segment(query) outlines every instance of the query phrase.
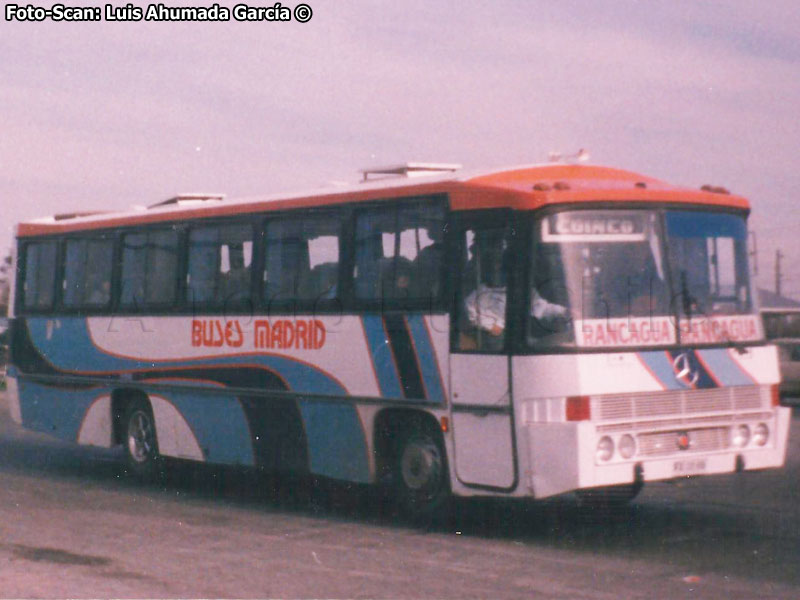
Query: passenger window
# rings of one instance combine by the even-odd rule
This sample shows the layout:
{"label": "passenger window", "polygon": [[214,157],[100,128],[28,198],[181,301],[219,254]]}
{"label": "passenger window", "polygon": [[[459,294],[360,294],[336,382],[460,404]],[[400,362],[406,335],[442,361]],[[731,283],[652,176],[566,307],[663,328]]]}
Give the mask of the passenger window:
{"label": "passenger window", "polygon": [[189,257],[187,287],[188,300],[193,303],[229,306],[246,303],[250,298],[253,239],[252,227],[245,225],[220,225],[194,228],[189,234]]}
{"label": "passenger window", "polygon": [[23,293],[24,307],[28,309],[46,309],[52,307],[54,295],[57,246],[56,242],[45,242],[28,244],[25,251],[25,279],[23,285]]}
{"label": "passenger window", "polygon": [[458,317],[458,334],[455,346],[462,350],[499,351],[503,349],[505,339],[506,325],[507,276],[509,256],[508,242],[505,227],[465,230],[459,238],[460,250],[460,265]]}
{"label": "passenger window", "polygon": [[136,308],[146,305],[154,306],[172,304],[176,297],[178,256],[178,233],[173,230],[126,234],[123,238],[121,289],[120,305],[127,308]]}
{"label": "passenger window", "polygon": [[283,219],[267,222],[265,241],[265,271],[263,277],[265,301],[269,304],[291,301],[312,302],[335,299],[339,294],[338,278],[341,219],[328,214],[309,217]]}
{"label": "passenger window", "polygon": [[65,262],[65,269],[63,285],[63,302],[65,306],[72,307],[86,306],[93,307],[104,307],[109,304],[111,296],[111,280],[113,245],[112,239],[78,239],[66,241]]}
{"label": "passenger window", "polygon": [[355,266],[354,277],[356,298],[363,300],[387,300],[396,302],[425,303],[429,305],[440,298],[443,275],[443,241],[445,226],[443,206],[430,204],[368,209],[356,214]]}

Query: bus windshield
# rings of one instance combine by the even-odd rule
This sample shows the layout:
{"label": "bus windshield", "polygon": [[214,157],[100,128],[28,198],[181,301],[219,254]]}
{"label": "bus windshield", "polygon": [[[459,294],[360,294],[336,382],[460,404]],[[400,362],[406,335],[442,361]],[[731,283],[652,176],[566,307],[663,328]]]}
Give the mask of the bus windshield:
{"label": "bus windshield", "polygon": [[530,312],[527,331],[529,344],[535,347],[569,344],[583,346],[639,346],[750,341],[761,337],[750,288],[746,244],[747,239],[745,218],[731,214],[700,211],[610,210],[568,210],[547,215],[537,220],[534,229]]}

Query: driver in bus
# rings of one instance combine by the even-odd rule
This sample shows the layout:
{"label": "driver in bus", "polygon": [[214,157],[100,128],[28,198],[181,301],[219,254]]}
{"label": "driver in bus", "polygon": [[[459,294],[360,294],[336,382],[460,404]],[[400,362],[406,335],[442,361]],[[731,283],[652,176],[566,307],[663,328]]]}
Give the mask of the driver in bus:
{"label": "driver in bus", "polygon": [[[505,266],[510,260],[510,251],[493,244],[485,244],[481,247],[476,243],[471,248],[473,255],[466,273],[475,272],[477,253],[480,252],[480,258],[482,275],[481,280],[475,288],[465,299],[465,311],[470,324],[479,329],[487,332],[494,337],[500,337],[505,329],[506,301]],[[531,299],[530,314],[540,322],[545,323],[566,318],[568,312],[566,307],[550,302],[541,296],[535,288],[531,288]]]}
{"label": "driver in bus", "polygon": [[[465,298],[466,313],[471,324],[497,337],[503,334],[505,327],[506,299],[506,287],[491,287],[481,284]],[[548,301],[541,296],[536,289],[532,288],[531,307],[530,314],[540,323],[566,318],[568,312],[566,307]]]}

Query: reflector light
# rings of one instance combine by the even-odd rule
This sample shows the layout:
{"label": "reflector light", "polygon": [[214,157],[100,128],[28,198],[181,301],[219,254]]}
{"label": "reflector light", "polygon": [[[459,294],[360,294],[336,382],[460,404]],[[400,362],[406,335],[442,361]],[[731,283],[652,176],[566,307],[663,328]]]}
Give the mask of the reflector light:
{"label": "reflector light", "polygon": [[447,433],[449,430],[449,420],[447,416],[442,416],[440,419],[440,424],[442,432]]}
{"label": "reflector light", "polygon": [[591,420],[591,411],[590,398],[587,396],[575,396],[566,398],[566,417],[567,421],[576,421]]}
{"label": "reflector light", "polygon": [[779,384],[773,384],[770,389],[771,395],[771,403],[772,407],[776,407],[780,405],[780,393]]}

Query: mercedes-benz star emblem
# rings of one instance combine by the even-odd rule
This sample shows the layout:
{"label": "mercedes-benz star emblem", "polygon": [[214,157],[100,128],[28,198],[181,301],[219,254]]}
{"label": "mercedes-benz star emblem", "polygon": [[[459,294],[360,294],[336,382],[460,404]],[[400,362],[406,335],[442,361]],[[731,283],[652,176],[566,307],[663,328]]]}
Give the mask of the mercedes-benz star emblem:
{"label": "mercedes-benz star emblem", "polygon": [[692,370],[690,359],[688,353],[684,352],[675,357],[673,364],[676,379],[691,388],[697,381],[699,377],[699,370]]}

